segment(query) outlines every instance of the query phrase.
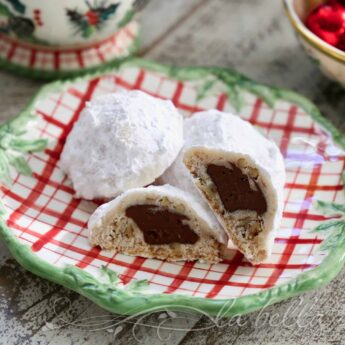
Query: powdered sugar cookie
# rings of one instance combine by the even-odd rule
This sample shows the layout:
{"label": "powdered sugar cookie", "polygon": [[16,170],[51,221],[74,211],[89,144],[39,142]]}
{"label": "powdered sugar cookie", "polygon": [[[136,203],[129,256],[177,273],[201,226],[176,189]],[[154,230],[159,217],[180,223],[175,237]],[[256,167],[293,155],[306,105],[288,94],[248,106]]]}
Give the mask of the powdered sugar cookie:
{"label": "powdered sugar cookie", "polygon": [[111,198],[130,188],[140,187],[150,184],[166,170],[175,159],[183,144],[183,122],[182,117],[170,101],[161,100],[139,91],[126,91],[100,96],[88,103],[73,128],[66,141],[61,157],[60,166],[70,176],[77,196],[85,199],[104,198]]}
{"label": "powdered sugar cookie", "polygon": [[212,228],[212,221],[191,195],[169,185],[162,186],[152,186],[145,188],[138,188],[129,190],[108,203],[100,206],[90,218],[88,225],[90,232],[90,240],[93,245],[98,245],[105,249],[118,251],[125,254],[162,259],[170,261],[185,260],[191,261],[196,260],[213,263],[221,261],[221,245],[218,240],[225,235],[215,232]]}
{"label": "powdered sugar cookie", "polygon": [[231,240],[251,263],[259,263],[270,255],[274,237],[274,230],[280,225],[283,207],[283,190],[285,179],[285,170],[283,158],[277,146],[263,136],[249,123],[231,114],[211,110],[198,113],[185,121],[185,145],[177,160],[169,170],[163,176],[164,181],[170,180],[176,185],[197,194],[196,188],[209,205]]}

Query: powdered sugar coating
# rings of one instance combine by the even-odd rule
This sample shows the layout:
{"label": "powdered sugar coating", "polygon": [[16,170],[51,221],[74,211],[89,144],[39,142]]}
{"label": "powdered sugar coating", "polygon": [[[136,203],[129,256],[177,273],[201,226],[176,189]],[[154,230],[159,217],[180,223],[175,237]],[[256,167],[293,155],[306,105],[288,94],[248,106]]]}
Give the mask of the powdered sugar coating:
{"label": "powdered sugar coating", "polygon": [[99,96],[87,104],[68,137],[61,156],[60,166],[71,178],[77,196],[87,199],[102,198],[111,198],[130,188],[140,187],[150,184],[166,170],[176,158],[183,144],[183,120],[171,101],[158,99],[140,91],[125,91]]}

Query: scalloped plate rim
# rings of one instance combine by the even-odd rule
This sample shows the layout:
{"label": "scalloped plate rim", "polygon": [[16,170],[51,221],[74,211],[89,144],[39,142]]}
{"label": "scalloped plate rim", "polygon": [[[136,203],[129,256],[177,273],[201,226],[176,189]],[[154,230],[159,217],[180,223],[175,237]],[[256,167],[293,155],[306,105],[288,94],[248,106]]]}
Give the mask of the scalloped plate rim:
{"label": "scalloped plate rim", "polygon": [[[146,312],[150,310],[169,309],[175,310],[189,308],[206,314],[227,317],[248,313],[289,298],[325,285],[337,276],[345,263],[345,243],[337,244],[335,248],[331,249],[320,265],[299,275],[288,282],[260,292],[232,299],[212,299],[176,294],[134,292],[115,287],[108,292],[100,293],[83,286],[66,272],[67,265],[63,268],[58,268],[41,259],[33,253],[29,246],[19,242],[4,220],[0,220],[0,234],[13,256],[25,269],[43,278],[75,291],[91,300],[108,311],[124,315],[131,315]],[[81,80],[90,79],[97,76],[104,75],[108,72],[117,71],[121,66],[130,65],[168,74],[176,71],[180,73],[193,71],[212,75],[212,71],[223,71],[231,75],[237,75],[255,84],[267,87],[280,93],[279,99],[293,100],[296,104],[309,109],[306,113],[331,134],[333,138],[341,147],[345,149],[345,137],[332,123],[322,116],[319,110],[313,103],[303,96],[290,90],[267,86],[261,83],[257,83],[232,70],[218,67],[174,67],[143,59],[130,57],[120,62],[103,67],[96,72],[79,77],[50,83],[42,87],[19,114],[10,121],[32,112],[36,101],[49,92]],[[86,278],[89,274],[79,269],[82,277]]]}

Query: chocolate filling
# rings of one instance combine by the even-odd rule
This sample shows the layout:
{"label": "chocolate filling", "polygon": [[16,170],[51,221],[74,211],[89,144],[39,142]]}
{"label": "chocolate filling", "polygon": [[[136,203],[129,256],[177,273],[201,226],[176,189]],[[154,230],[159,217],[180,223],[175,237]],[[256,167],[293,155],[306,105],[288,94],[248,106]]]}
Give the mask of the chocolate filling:
{"label": "chocolate filling", "polygon": [[[249,210],[256,211],[258,215],[261,215],[267,211],[267,205],[266,200],[260,188],[254,179],[242,173],[241,169],[231,163],[231,168],[212,164],[207,166],[207,172],[216,187],[221,200],[225,209],[229,212],[233,212],[239,210]],[[255,189],[252,188],[249,180],[251,180],[255,187]]]}
{"label": "chocolate filling", "polygon": [[153,205],[136,205],[126,208],[126,216],[132,219],[143,233],[144,239],[147,244],[155,244],[157,245],[174,243],[193,244],[198,241],[199,237],[188,225],[185,221],[188,221],[188,217],[184,216],[184,215],[172,212],[166,209],[161,209],[160,207]]}

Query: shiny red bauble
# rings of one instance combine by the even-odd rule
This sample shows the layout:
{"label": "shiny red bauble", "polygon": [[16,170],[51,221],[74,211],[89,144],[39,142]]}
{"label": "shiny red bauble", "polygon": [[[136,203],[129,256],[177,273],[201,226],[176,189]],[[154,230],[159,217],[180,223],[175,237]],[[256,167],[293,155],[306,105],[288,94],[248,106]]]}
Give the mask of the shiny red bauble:
{"label": "shiny red bauble", "polygon": [[345,7],[345,0],[329,0],[328,3],[329,5],[333,6],[337,7],[335,6],[340,6]]}
{"label": "shiny red bauble", "polygon": [[306,22],[306,26],[315,34],[323,40],[333,46],[345,51],[345,0],[330,0],[325,3],[317,7],[311,12],[307,18]]}

